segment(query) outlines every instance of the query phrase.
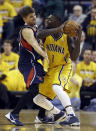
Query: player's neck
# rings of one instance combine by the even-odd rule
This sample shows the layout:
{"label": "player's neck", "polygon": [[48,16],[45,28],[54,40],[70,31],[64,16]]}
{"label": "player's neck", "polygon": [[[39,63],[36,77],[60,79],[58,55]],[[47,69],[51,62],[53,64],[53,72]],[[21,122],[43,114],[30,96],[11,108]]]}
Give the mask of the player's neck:
{"label": "player's neck", "polygon": [[60,38],[62,35],[62,33],[56,33],[58,34],[54,34],[53,37],[56,39],[60,39]]}

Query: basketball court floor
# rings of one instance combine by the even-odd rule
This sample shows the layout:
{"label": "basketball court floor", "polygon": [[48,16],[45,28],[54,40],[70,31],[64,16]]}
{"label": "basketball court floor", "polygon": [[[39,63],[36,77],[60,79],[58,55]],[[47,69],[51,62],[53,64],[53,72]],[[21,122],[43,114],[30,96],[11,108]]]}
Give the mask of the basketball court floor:
{"label": "basketball court floor", "polygon": [[18,127],[14,125],[13,125],[8,121],[5,119],[4,115],[10,111],[11,110],[0,110],[0,131],[96,131],[96,112],[87,112],[79,111],[81,112],[76,112],[76,115],[79,117],[81,125],[79,126],[81,127],[73,127],[65,126],[61,126],[58,124],[36,124],[35,125],[34,120],[37,114],[37,111],[29,110],[22,110],[22,112],[20,114],[20,119],[24,124],[24,126],[22,127]]}

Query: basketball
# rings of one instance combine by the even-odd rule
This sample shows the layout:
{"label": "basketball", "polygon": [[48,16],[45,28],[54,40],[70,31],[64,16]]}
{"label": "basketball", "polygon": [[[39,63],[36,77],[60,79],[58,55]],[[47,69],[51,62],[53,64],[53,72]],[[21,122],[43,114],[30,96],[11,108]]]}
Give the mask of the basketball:
{"label": "basketball", "polygon": [[63,29],[64,33],[68,35],[70,37],[78,37],[78,32],[81,28],[81,26],[76,22],[72,20],[68,20],[70,21],[66,21],[65,24],[64,28]]}

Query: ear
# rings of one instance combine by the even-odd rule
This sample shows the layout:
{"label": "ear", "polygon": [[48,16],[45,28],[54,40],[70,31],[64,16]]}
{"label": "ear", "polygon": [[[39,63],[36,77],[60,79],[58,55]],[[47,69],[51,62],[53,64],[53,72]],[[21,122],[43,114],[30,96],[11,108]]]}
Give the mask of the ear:
{"label": "ear", "polygon": [[24,22],[26,23],[26,17],[23,17]]}

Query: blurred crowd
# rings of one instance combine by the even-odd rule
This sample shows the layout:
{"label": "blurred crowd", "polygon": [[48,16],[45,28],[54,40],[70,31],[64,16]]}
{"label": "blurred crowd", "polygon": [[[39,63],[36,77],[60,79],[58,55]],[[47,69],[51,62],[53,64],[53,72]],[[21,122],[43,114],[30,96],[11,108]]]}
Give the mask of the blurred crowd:
{"label": "blurred crowd", "polygon": [[[37,16],[36,21],[39,30],[40,29],[44,28],[44,22],[45,18],[51,14],[55,14],[61,18],[62,19],[62,23],[67,20],[74,20],[79,23],[82,27],[82,35],[80,47],[80,54],[77,60],[73,62],[72,61],[73,71],[73,75],[70,81],[69,85],[70,91],[69,95],[73,106],[75,110],[83,109],[84,110],[92,110],[96,111],[96,0],[88,0],[86,5],[85,0],[80,0],[82,1],[76,0],[68,0],[70,1],[62,0],[0,0],[0,108],[12,108],[14,101],[11,100],[16,100],[16,95],[13,95],[17,92],[26,92],[26,87],[23,76],[21,74],[18,69],[19,51],[19,32],[22,27],[24,24],[24,22],[19,13],[19,11],[23,6],[28,5],[34,8]],[[61,104],[58,100],[58,98],[52,101],[58,108],[62,109],[62,105]],[[45,60],[44,65],[44,70],[47,71],[48,66]],[[38,61],[42,64],[42,60]],[[81,4],[84,3],[85,1],[85,4]]]}

